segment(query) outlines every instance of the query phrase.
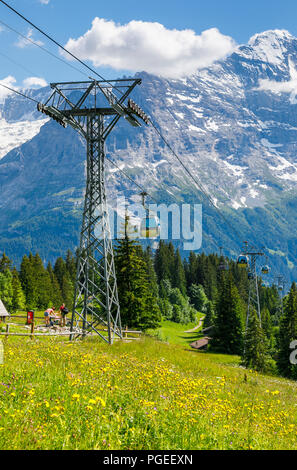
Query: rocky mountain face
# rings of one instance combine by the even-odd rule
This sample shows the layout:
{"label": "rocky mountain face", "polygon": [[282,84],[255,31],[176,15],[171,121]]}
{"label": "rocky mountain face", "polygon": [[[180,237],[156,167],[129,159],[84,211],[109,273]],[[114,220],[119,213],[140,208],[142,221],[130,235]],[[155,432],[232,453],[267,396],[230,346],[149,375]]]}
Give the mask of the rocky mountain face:
{"label": "rocky mountain face", "polygon": [[[245,239],[259,247],[265,246],[269,252],[269,261],[275,274],[282,272],[289,280],[297,277],[297,239],[296,235],[297,183],[297,39],[285,31],[275,30],[253,36],[247,45],[239,46],[231,56],[187,78],[172,80],[141,73],[142,85],[135,90],[132,97],[149,115],[197,180],[202,184],[225,217],[220,216],[186,174],[151,125],[134,130],[123,118],[107,140],[107,154],[129,175],[156,197],[160,203],[189,202],[203,204],[203,234],[202,251],[216,251],[221,244],[227,255],[236,256]],[[39,250],[45,260],[51,260],[56,256],[77,245],[85,180],[85,144],[74,130],[63,128],[39,114],[32,103],[18,96],[8,96],[0,105],[0,247],[18,262],[24,252]],[[123,194],[136,201],[140,190],[107,161],[107,188],[110,201],[114,201],[116,195]],[[34,98],[44,102],[50,89],[30,90]]]}

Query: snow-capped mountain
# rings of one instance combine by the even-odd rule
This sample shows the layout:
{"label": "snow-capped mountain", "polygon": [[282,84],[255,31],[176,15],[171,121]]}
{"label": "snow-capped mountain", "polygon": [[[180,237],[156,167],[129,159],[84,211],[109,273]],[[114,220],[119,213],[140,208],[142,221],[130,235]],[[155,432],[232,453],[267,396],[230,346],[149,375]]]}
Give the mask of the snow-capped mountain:
{"label": "snow-capped mountain", "polygon": [[14,122],[7,122],[4,118],[0,118],[0,159],[6,155],[12,150],[19,147],[26,142],[30,140],[34,137],[40,132],[40,128],[49,120],[47,119],[41,119],[33,121],[27,120],[18,121]]}
{"label": "snow-capped mountain", "polygon": [[[148,113],[192,173],[200,182],[236,229],[236,234],[203,198],[191,179],[185,175],[180,165],[151,126],[136,130],[122,119],[107,141],[108,155],[113,159],[140,184],[155,195],[160,202],[179,201],[203,202],[204,221],[203,250],[215,250],[218,244],[224,245],[226,253],[236,255],[244,239],[268,248],[276,271],[281,271],[292,278],[297,276],[297,244],[295,214],[297,206],[297,160],[296,156],[297,128],[297,39],[286,31],[274,30],[252,36],[248,44],[238,47],[231,56],[187,78],[170,80],[143,73],[139,74],[144,83],[134,91],[133,99]],[[76,244],[79,229],[83,195],[85,151],[83,142],[74,130],[61,128],[54,122],[46,122],[31,103],[18,96],[8,96],[0,106],[0,179],[1,197],[0,246],[16,258],[29,249],[42,251],[44,258],[55,256]],[[113,167],[108,165],[107,187],[110,200],[119,192],[135,200],[138,190]],[[33,98],[43,101],[48,97],[49,89],[31,91]]]}
{"label": "snow-capped mountain", "polygon": [[48,118],[44,119],[44,116],[38,116],[37,113],[32,110],[32,105],[26,102],[22,103],[14,99],[7,98],[0,101],[0,160],[12,150],[19,147],[34,137],[40,132],[40,128],[50,119]]}

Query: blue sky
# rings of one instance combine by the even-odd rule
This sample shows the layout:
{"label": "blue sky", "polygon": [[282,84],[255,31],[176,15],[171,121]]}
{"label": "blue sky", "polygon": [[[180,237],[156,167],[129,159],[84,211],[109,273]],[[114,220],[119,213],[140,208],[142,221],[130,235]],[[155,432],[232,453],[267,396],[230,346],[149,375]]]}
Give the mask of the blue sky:
{"label": "blue sky", "polygon": [[[196,66],[200,67],[229,53],[234,45],[244,43],[253,35],[268,29],[286,29],[297,36],[297,0],[250,0],[245,2],[237,0],[151,0],[146,2],[141,0],[114,0],[110,1],[90,0],[6,0],[9,4],[21,12],[39,26],[51,34],[65,46],[71,37],[76,40],[81,37],[81,41],[73,43],[71,50],[85,60],[107,78],[116,77],[127,71],[131,64],[131,75],[139,64],[140,70],[147,68],[150,72],[170,75],[174,74],[173,63],[177,64],[177,75],[184,68],[190,73]],[[4,28],[0,33],[0,58],[1,68],[0,79],[11,76],[10,85],[21,86],[28,77],[39,77],[46,81],[78,80],[85,78],[65,65],[51,58],[34,46],[20,41],[18,36]],[[58,49],[38,33],[30,30],[28,26],[0,3],[0,20],[27,36],[40,43],[54,53],[59,54]],[[95,17],[107,20],[94,26],[89,37],[84,35],[91,27]],[[105,28],[111,44],[104,44],[105,38],[100,33]],[[176,57],[175,50],[182,40],[185,45]],[[187,29],[193,30],[194,34],[178,33]],[[157,22],[164,26],[158,30],[152,25]],[[201,33],[207,30],[211,32],[201,37]],[[103,56],[109,64],[102,65]],[[167,44],[172,45],[172,50],[167,51]],[[142,29],[146,30],[147,36],[142,36]],[[124,45],[120,48],[118,43],[124,40]],[[183,60],[183,49],[188,61]],[[212,28],[217,28],[221,34],[216,33]],[[144,23],[130,23],[134,20]],[[156,49],[159,43],[159,54]],[[147,37],[155,41],[147,41]]]}

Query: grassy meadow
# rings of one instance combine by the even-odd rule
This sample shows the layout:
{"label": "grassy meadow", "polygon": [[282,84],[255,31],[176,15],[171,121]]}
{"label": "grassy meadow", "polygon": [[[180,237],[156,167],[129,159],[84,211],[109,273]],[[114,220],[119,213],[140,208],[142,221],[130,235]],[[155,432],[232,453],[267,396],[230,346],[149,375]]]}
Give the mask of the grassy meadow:
{"label": "grassy meadow", "polygon": [[188,345],[197,339],[197,330],[190,333],[186,333],[195,327],[197,323],[181,324],[175,323],[171,321],[166,320],[161,322],[161,327],[153,331],[149,331],[148,334],[159,340],[168,343],[183,345]]}
{"label": "grassy meadow", "polygon": [[10,337],[4,344],[4,364],[0,366],[0,449],[145,449],[149,450],[226,449],[295,449],[297,440],[297,384],[283,379],[256,374],[239,367],[239,357],[197,352],[188,348],[186,339],[182,344],[168,344],[146,336],[140,342],[122,343],[118,342],[111,347],[94,338],[70,343],[67,339],[55,338],[24,338]]}

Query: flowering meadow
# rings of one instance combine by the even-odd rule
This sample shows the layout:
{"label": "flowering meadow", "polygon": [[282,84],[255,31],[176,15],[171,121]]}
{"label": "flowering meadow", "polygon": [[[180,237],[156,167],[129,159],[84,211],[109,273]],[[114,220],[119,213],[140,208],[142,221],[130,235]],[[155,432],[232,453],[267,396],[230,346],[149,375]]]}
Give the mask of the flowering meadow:
{"label": "flowering meadow", "polygon": [[65,339],[24,339],[10,338],[4,345],[4,364],[0,366],[0,449],[145,449],[149,450],[228,449],[293,449],[297,447],[297,383],[273,377],[265,376],[240,368],[237,357],[200,353],[180,345],[165,344],[148,337],[133,343],[117,343],[111,347],[94,338],[71,343]]}

